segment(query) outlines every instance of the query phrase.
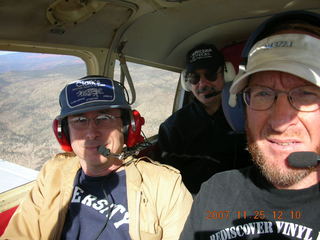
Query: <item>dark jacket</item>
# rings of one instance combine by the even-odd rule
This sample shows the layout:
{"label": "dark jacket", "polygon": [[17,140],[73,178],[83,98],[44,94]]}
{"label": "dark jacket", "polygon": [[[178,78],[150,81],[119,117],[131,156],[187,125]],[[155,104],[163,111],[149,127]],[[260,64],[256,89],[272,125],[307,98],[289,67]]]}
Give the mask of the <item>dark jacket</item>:
{"label": "dark jacket", "polygon": [[189,191],[194,194],[200,190],[201,183],[205,181],[215,173],[221,171],[248,165],[250,161],[240,162],[240,159],[248,159],[249,155],[246,149],[246,141],[244,135],[235,134],[227,123],[221,106],[213,116],[208,115],[201,103],[195,100],[176,112],[160,125],[158,143],[162,158],[159,161],[173,166],[180,170],[184,182]]}

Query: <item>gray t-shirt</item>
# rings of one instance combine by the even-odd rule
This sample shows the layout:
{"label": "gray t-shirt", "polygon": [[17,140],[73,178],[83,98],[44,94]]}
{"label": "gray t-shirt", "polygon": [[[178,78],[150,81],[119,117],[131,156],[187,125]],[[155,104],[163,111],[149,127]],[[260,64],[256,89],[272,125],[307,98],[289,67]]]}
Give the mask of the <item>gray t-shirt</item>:
{"label": "gray t-shirt", "polygon": [[194,202],[191,212],[179,240],[217,240],[240,239],[299,239],[312,240],[320,239],[320,194],[319,183],[309,188],[300,190],[282,190],[276,189],[270,184],[266,180],[254,166],[239,170],[233,170],[216,174],[206,182],[202,186],[200,191]]}

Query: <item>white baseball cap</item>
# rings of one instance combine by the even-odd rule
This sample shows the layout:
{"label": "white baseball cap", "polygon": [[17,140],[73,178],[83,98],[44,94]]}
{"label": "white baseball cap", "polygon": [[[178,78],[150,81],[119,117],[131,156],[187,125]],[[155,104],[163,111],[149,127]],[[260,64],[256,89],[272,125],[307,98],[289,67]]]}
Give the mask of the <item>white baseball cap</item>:
{"label": "white baseball cap", "polygon": [[[320,87],[320,39],[304,34],[278,34],[263,39],[257,42],[251,49],[248,56],[248,61],[245,71],[239,73],[236,77],[230,89],[230,94],[234,95],[240,92],[247,84],[248,76],[254,73],[265,71],[279,71],[289,73],[302,78]],[[236,104],[234,101],[228,101],[231,106]]]}

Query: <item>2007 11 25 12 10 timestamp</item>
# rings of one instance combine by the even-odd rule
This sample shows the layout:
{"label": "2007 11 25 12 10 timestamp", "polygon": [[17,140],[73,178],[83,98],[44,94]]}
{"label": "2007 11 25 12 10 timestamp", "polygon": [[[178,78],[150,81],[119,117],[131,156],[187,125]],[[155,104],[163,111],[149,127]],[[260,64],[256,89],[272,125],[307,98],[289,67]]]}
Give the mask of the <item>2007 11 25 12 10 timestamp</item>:
{"label": "2007 11 25 12 10 timestamp", "polygon": [[234,218],[241,219],[266,220],[264,219],[275,220],[296,219],[300,219],[302,216],[302,212],[299,210],[274,210],[270,211],[260,210],[253,210],[229,211],[227,210],[221,211],[213,210],[211,211],[207,210],[205,218],[209,220],[218,220]]}

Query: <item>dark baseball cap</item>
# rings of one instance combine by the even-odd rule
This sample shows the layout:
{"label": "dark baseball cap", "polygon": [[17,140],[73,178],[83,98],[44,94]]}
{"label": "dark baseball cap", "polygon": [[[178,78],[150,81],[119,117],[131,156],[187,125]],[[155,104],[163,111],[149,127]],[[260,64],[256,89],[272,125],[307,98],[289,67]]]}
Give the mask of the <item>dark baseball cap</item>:
{"label": "dark baseball cap", "polygon": [[88,76],[66,85],[62,90],[60,94],[59,101],[61,108],[60,114],[56,119],[61,119],[67,116],[77,114],[83,113],[91,111],[102,110],[112,108],[118,108],[128,110],[132,109],[131,108],[126,99],[124,91],[124,87],[118,82],[112,80],[108,78],[101,76]]}
{"label": "dark baseball cap", "polygon": [[186,58],[186,65],[187,73],[193,72],[198,69],[209,69],[213,71],[217,71],[220,67],[224,65],[224,58],[221,52],[212,44],[200,44],[195,47],[188,52]]}

